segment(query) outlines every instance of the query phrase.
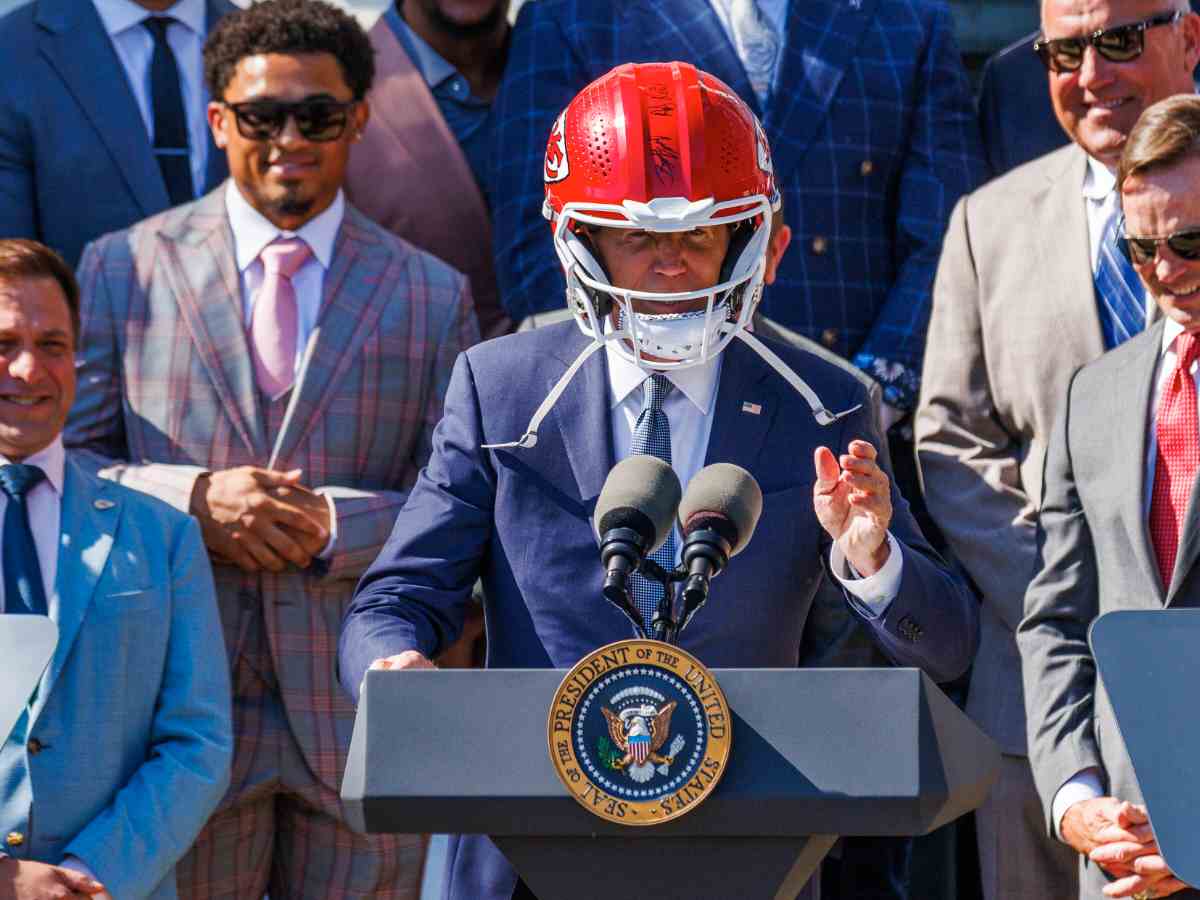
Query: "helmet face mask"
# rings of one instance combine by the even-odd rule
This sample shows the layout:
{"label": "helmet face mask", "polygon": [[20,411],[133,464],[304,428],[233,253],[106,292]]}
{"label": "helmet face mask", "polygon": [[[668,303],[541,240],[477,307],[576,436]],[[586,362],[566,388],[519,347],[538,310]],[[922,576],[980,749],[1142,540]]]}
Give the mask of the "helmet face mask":
{"label": "helmet face mask", "polygon": [[[749,323],[761,295],[772,213],[779,205],[765,136],[749,108],[722,82],[683,63],[622,65],[583,90],[557,120],[547,147],[545,216],[551,220],[556,251],[567,280],[567,303],[583,333],[643,368],[671,369],[710,362]],[[688,231],[726,224],[735,230],[716,282],[696,289],[664,293],[614,285],[588,230],[594,228],[621,228],[657,234]]]}

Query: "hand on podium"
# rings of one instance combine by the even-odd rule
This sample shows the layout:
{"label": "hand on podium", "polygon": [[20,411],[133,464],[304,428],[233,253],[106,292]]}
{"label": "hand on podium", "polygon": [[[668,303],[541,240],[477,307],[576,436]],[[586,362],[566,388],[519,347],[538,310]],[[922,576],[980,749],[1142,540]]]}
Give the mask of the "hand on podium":
{"label": "hand on podium", "polygon": [[418,651],[408,650],[399,654],[374,660],[369,667],[372,670],[434,669],[438,668],[432,661]]}

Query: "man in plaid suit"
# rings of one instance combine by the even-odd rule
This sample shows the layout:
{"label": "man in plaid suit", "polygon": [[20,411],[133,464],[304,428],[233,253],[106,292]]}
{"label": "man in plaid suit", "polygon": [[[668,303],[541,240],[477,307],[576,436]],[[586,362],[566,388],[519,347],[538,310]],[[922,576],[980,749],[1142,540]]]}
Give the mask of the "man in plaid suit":
{"label": "man in plaid suit", "polygon": [[771,147],[787,220],[798,246],[782,260],[776,283],[763,294],[762,314],[850,359],[883,385],[889,423],[915,404],[933,278],[945,226],[955,200],[982,180],[984,169],[976,116],[945,3],[933,0],[535,0],[523,6],[514,31],[506,75],[496,102],[491,202],[494,213],[495,256],[503,301],[513,319],[564,305],[564,282],[541,211],[543,149],[555,118],[581,88],[617,64],[678,59],[689,62],[729,84],[760,117]]}
{"label": "man in plaid suit", "polygon": [[353,18],[318,0],[269,0],[224,19],[206,46],[206,73],[214,101],[207,111],[216,143],[227,153],[232,179],[207,197],[98,240],[86,250],[80,272],[85,297],[78,399],[68,426],[68,443],[86,450],[105,476],[152,493],[197,516],[212,559],[234,690],[235,758],[230,792],[177,872],[184,897],[417,898],[424,846],[416,836],[360,836],[343,825],[338,794],[354,712],[337,685],[334,668],[340,619],[358,578],[387,538],[397,511],[426,459],[454,358],[478,337],[468,288],[463,276],[372,223],[343,200],[341,187],[349,149],[368,118],[365,96],[374,73],[369,42]]}

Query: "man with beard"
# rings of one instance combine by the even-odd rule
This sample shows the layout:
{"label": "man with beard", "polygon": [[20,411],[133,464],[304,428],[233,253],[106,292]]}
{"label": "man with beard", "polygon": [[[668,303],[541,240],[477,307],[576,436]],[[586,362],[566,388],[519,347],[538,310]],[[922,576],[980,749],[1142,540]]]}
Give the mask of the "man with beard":
{"label": "man with beard", "polygon": [[369,32],[379,76],[369,98],[373,114],[347,170],[346,191],[349,199],[374,220],[469,275],[479,327],[484,338],[506,333],[513,325],[501,305],[493,265],[486,178],[493,105],[507,57],[510,27],[506,18],[510,0],[395,0]]}
{"label": "man with beard", "polygon": [[80,268],[84,295],[79,397],[68,426],[68,443],[82,448],[106,477],[149,491],[197,517],[211,556],[233,679],[235,756],[231,788],[177,873],[183,897],[416,898],[424,845],[416,836],[362,836],[345,827],[338,794],[354,711],[336,685],[335,648],[340,618],[360,574],[380,549],[428,451],[454,358],[477,339],[466,280],[449,267],[374,224],[344,200],[341,187],[351,145],[369,119],[365,98],[374,74],[368,37],[351,16],[317,0],[268,0],[225,18],[205,47],[206,76],[214,99],[207,110],[214,139],[227,156],[232,179],[205,198],[101,239],[87,250]]}

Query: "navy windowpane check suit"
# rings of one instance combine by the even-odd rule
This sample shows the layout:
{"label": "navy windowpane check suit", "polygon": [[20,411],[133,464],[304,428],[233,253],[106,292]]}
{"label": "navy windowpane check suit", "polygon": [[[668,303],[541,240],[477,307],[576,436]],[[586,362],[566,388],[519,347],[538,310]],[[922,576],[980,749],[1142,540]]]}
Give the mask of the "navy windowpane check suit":
{"label": "navy windowpane check suit", "polygon": [[513,320],[564,305],[563,279],[541,211],[544,149],[553,121],[578,90],[619,63],[677,60],[690,62],[728,83],[758,113],[767,134],[794,242],[762,304],[765,315],[853,360],[884,385],[884,399],[905,409],[914,402],[930,308],[930,294],[943,232],[956,199],[979,183],[985,172],[976,116],[946,5],[938,0],[807,0],[790,3],[783,51],[767,110],[761,108],[735,51],[708,0],[536,0],[522,8],[513,37],[505,78],[496,102],[491,184],[497,270],[504,304]]}

